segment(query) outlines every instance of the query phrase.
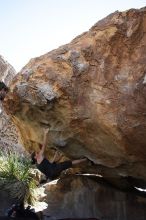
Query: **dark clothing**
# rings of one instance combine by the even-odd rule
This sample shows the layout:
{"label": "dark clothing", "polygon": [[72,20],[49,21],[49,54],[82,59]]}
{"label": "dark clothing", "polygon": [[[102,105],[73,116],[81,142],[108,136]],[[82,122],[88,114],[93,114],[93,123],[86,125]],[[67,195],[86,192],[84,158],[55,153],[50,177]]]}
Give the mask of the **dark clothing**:
{"label": "dark clothing", "polygon": [[[21,220],[25,219],[30,220],[39,220],[39,218],[35,212],[36,211],[29,206],[25,208],[24,207],[23,203],[19,203],[21,204],[13,204],[7,212],[6,215],[9,218],[3,218],[6,219],[14,219]],[[1,216],[0,218],[1,220]]]}
{"label": "dark clothing", "polygon": [[42,162],[39,164],[37,164],[37,168],[44,174],[45,174],[47,178],[52,179],[54,179],[58,177],[62,171],[72,167],[72,161],[68,160],[70,161],[66,161],[59,163],[50,163],[45,157]]}

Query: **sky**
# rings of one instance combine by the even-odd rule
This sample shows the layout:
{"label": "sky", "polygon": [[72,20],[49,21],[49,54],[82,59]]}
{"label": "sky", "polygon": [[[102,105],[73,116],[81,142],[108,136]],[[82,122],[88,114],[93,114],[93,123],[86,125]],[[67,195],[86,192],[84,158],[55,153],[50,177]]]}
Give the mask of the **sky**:
{"label": "sky", "polygon": [[146,0],[0,0],[0,54],[14,67],[17,72],[21,70],[29,61],[30,59],[35,57],[40,56],[60,46],[70,42],[74,38],[84,32],[89,30],[95,23],[103,18],[109,14],[117,10],[122,11],[132,8],[141,8],[146,6]]}

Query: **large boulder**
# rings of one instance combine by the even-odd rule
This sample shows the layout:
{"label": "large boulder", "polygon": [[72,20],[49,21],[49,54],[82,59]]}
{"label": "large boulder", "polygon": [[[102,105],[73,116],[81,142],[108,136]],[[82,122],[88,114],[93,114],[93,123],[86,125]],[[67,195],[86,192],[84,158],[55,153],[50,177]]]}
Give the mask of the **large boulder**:
{"label": "large boulder", "polygon": [[146,180],[146,140],[145,136],[146,132],[146,100],[145,96],[146,88],[146,7],[139,10],[133,9],[123,12],[117,11],[98,22],[88,31],[75,38],[71,43],[62,46],[46,54],[31,60],[14,79],[11,85],[11,91],[5,100],[5,106],[8,113],[13,115],[14,122],[19,129],[25,148],[30,151],[43,141],[43,129],[49,126],[50,130],[48,144],[48,150],[55,147],[64,153],[64,155],[72,159],[85,156],[95,164],[94,168],[94,173],[98,173],[97,165],[100,165],[104,175],[105,171],[108,175],[121,176],[130,176]]}

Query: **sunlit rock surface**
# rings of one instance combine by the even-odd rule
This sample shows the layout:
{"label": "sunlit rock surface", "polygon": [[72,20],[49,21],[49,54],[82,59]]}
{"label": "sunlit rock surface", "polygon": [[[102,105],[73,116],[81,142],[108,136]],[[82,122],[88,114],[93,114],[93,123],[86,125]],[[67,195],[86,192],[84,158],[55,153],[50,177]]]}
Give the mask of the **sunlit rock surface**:
{"label": "sunlit rock surface", "polygon": [[8,114],[12,114],[15,123],[19,129],[26,149],[30,151],[34,148],[38,148],[38,143],[42,143],[43,137],[43,128],[50,127],[48,146],[48,153],[50,148],[55,147],[61,150],[67,158],[75,158],[86,157],[94,163],[93,167],[94,173],[98,173],[98,166],[100,166],[103,174],[118,176],[130,176],[146,180],[146,140],[145,136],[146,132],[146,51],[146,8],[138,10],[134,9],[123,12],[116,12],[110,15],[98,22],[88,31],[77,37],[70,43],[39,57],[30,60],[30,61],[15,78],[11,85],[11,91],[5,100],[5,104]]}
{"label": "sunlit rock surface", "polygon": [[[12,122],[9,116],[10,115],[7,115],[3,107],[3,105],[0,100],[0,149],[19,149],[19,153],[20,152],[24,151],[20,142],[20,139],[18,131],[16,127]],[[0,81],[3,81],[9,88],[9,85],[12,80],[16,74],[16,72],[14,68],[1,56],[0,57]]]}

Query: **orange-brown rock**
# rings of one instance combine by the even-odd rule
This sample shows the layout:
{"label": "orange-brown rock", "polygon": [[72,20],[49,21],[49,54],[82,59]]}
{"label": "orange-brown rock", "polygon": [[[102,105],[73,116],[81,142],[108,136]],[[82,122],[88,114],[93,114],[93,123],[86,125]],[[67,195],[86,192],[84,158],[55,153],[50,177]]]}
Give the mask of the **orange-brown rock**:
{"label": "orange-brown rock", "polygon": [[[94,25],[88,32],[84,33],[76,38],[70,43],[39,57],[30,60],[30,61],[15,78],[11,86],[12,93],[8,95],[5,101],[5,105],[8,112],[13,115],[14,121],[20,131],[25,146],[29,151],[43,141],[43,128],[50,127],[48,145],[48,149],[52,147],[58,147],[68,158],[77,158],[85,156],[97,165],[101,165],[104,173],[104,169],[109,168],[109,173],[115,169],[116,175],[125,176],[129,175],[134,177],[146,179],[146,140],[145,136],[146,132],[146,51],[146,7],[139,10],[133,9],[123,12],[116,12],[108,16]],[[99,172],[95,168],[94,172]]]}

